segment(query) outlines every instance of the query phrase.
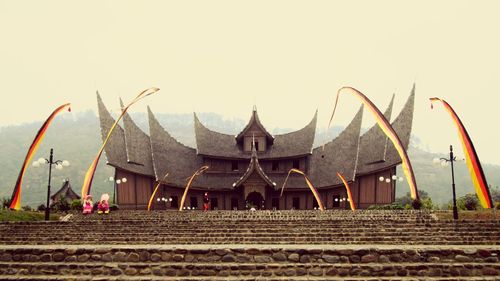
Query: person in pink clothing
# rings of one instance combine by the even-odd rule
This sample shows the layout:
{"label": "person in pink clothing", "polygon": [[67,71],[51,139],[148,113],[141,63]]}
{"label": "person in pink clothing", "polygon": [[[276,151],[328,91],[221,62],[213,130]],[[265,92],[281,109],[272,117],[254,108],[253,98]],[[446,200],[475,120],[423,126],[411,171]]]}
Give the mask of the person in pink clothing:
{"label": "person in pink clothing", "polygon": [[93,209],[93,204],[91,195],[87,195],[83,203],[83,214],[91,214]]}
{"label": "person in pink clothing", "polygon": [[103,213],[108,214],[109,212],[109,194],[106,193],[102,195],[98,205],[98,214],[102,214]]}

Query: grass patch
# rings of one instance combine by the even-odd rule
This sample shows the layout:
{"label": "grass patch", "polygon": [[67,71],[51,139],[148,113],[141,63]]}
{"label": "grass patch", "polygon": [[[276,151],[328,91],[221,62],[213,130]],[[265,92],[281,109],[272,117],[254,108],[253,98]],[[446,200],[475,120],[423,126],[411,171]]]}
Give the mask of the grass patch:
{"label": "grass patch", "polygon": [[[7,221],[41,221],[45,219],[45,213],[43,212],[23,211],[1,210],[0,211],[0,221],[4,222]],[[59,216],[56,214],[51,214],[50,216],[50,220],[58,220]]]}
{"label": "grass patch", "polygon": [[[499,220],[500,218],[500,211],[496,210],[496,215],[493,210],[479,210],[469,211],[459,210],[458,212],[458,216],[459,220],[465,219],[468,220]],[[437,215],[439,219],[445,219],[449,220],[453,219],[453,214],[452,210],[447,212],[436,212],[436,216]]]}

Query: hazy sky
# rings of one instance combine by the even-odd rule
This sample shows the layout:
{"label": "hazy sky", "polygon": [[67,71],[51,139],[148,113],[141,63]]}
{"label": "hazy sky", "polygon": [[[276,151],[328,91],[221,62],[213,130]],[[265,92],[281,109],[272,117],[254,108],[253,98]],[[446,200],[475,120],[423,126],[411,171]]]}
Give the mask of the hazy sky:
{"label": "hazy sky", "polygon": [[[118,108],[119,95],[127,102],[141,90],[153,86],[161,88],[159,93],[136,105],[132,110],[145,112],[148,103],[155,112],[217,112],[228,118],[249,118],[253,104],[257,105],[261,119],[267,127],[300,128],[310,121],[315,110],[319,108],[319,126],[325,126],[338,88],[349,85],[362,91],[384,111],[393,92],[396,96],[393,118],[398,113],[410,92],[413,82],[418,86],[413,132],[433,151],[447,152],[448,144],[460,145],[450,118],[441,107],[431,111],[428,98],[434,96],[445,98],[460,115],[475,143],[480,159],[484,162],[500,164],[498,119],[500,99],[500,1],[210,1],[0,1],[0,126],[45,119],[56,106],[72,101],[74,111],[96,109],[95,91],[99,90],[109,108]],[[359,107],[359,101],[343,95],[334,125],[347,125]],[[364,127],[372,126],[374,120],[365,110]]]}

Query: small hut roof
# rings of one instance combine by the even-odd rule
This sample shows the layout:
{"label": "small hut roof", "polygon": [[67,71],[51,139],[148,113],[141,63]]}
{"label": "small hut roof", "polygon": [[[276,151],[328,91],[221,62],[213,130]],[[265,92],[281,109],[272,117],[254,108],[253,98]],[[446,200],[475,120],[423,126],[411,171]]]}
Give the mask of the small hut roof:
{"label": "small hut roof", "polygon": [[80,199],[80,196],[76,193],[74,192],[68,179],[66,179],[63,184],[61,188],[50,197],[53,200],[60,198],[61,196],[66,198],[70,198],[71,200]]}

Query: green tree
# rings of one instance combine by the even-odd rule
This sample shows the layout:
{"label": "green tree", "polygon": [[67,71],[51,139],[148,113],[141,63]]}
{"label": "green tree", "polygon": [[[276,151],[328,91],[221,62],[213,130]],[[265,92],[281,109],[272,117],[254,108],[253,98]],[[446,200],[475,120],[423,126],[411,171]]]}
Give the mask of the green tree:
{"label": "green tree", "polygon": [[405,196],[400,197],[396,198],[395,203],[399,204],[402,206],[410,206],[414,208],[412,209],[434,209],[435,207],[432,202],[432,200],[429,196],[428,192],[427,192],[423,190],[418,190],[420,200],[418,201],[412,199],[411,196],[410,192],[407,192]]}
{"label": "green tree", "polygon": [[70,207],[71,210],[76,210],[81,211],[83,207],[82,204],[81,200],[80,199],[76,199],[72,201]]}
{"label": "green tree", "polygon": [[[470,193],[457,199],[457,203],[456,201],[458,211],[459,210],[476,210],[481,207],[480,206],[478,198],[476,194],[472,194]],[[453,209],[453,205],[451,200],[448,204],[448,209]]]}
{"label": "green tree", "polygon": [[7,197],[3,197],[5,198],[2,198],[2,209],[7,209],[9,208],[11,203],[11,199]]}

